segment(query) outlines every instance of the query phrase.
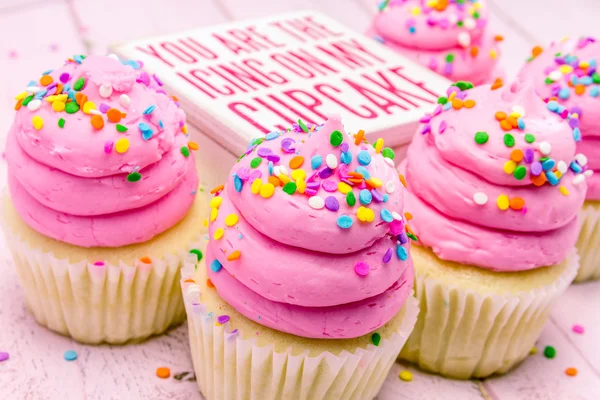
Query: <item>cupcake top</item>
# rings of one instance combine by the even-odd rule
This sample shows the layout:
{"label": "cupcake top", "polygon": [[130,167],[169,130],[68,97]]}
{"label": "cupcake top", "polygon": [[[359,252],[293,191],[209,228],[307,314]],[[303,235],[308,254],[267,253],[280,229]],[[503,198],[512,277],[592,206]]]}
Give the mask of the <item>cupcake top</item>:
{"label": "cupcake top", "polygon": [[407,203],[419,218],[414,227],[424,245],[431,246],[440,258],[496,270],[523,270],[555,264],[563,260],[577,238],[577,215],[585,196],[585,157],[576,153],[574,120],[578,118],[554,101],[543,102],[530,86],[483,86],[473,89],[466,82],[460,82],[449,89],[434,112],[420,120],[423,124],[410,146],[405,168],[411,184]]}
{"label": "cupcake top", "polygon": [[433,70],[456,79],[469,79],[477,83],[488,78],[496,63],[499,53],[497,44],[503,37],[491,35],[487,29],[488,21],[488,8],[483,0],[454,1],[440,0],[427,1],[423,0],[385,0],[380,3],[379,12],[373,20],[372,32],[377,39],[416,59]]}
{"label": "cupcake top", "polygon": [[216,195],[212,200],[207,255],[210,278],[222,298],[248,318],[271,328],[301,336],[319,338],[351,338],[369,333],[389,321],[402,306],[412,287],[412,265],[408,253],[410,237],[416,239],[406,224],[410,214],[404,214],[403,185],[393,163],[393,150],[384,147],[381,139],[372,145],[365,142],[362,130],[353,135],[347,134],[338,116],[333,117],[322,126],[299,124],[285,132],[273,132],[254,142],[233,168],[226,186],[215,189]]}
{"label": "cupcake top", "polygon": [[[173,98],[167,96],[159,79],[140,70],[141,64],[135,61],[123,62],[116,57],[75,56],[59,69],[46,71],[37,79],[30,82],[24,91],[17,96],[15,119],[8,136],[7,155],[11,193],[22,218],[38,231],[53,238],[84,247],[101,246],[118,246],[147,240],[176,223],[181,217],[181,212],[165,210],[160,216],[154,214],[159,206],[163,211],[167,203],[187,211],[193,196],[179,194],[197,185],[197,178],[193,159],[190,155],[190,148],[196,148],[186,137],[185,115]],[[145,232],[129,227],[111,226],[126,220],[128,212],[146,216]],[[37,210],[25,209],[25,204]]]}

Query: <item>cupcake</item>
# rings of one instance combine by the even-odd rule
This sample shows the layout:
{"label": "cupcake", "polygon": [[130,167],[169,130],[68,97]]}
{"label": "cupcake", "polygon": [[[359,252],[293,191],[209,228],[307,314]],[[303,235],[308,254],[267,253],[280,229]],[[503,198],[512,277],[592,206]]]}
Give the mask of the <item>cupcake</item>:
{"label": "cupcake", "polygon": [[418,364],[421,368],[449,377],[461,379],[486,377],[496,373],[505,373],[526,357],[538,338],[550,312],[550,305],[574,279],[578,266],[578,256],[574,247],[579,229],[578,211],[585,198],[586,183],[575,158],[576,148],[571,121],[576,118],[555,110],[551,111],[530,86],[499,87],[486,85],[473,88],[462,83],[450,88],[433,114],[426,116],[409,149],[407,158],[401,167],[409,183],[405,196],[406,205],[416,216],[410,227],[419,238],[418,246],[412,248],[416,280],[414,289],[422,311],[415,328],[401,354],[401,358]]}
{"label": "cupcake", "polygon": [[10,194],[3,198],[3,224],[28,307],[39,324],[84,343],[120,343],[160,333],[184,320],[185,312],[179,288],[180,269],[190,257],[189,251],[199,254],[198,245],[203,229],[198,227],[204,213],[201,197],[195,195],[198,188],[198,177],[191,149],[197,146],[186,137],[185,115],[176,102],[161,89],[160,81],[139,69],[141,64],[135,61],[121,62],[117,57],[75,56],[59,69],[46,71],[17,96],[16,113],[7,141],[8,185]]}
{"label": "cupcake", "polygon": [[371,399],[376,395],[415,323],[418,310],[411,295],[414,279],[404,212],[403,187],[391,158],[391,152],[380,138],[373,147],[364,141],[364,131],[349,136],[338,117],[333,117],[321,126],[299,124],[284,132],[272,132],[254,143],[233,167],[227,184],[217,189],[210,203],[209,237],[204,264],[184,270],[182,280],[193,362],[200,390],[207,399],[254,398],[285,399],[307,398],[332,399]]}
{"label": "cupcake", "polygon": [[600,44],[594,39],[587,37],[576,39],[568,39],[552,44],[545,52],[539,47],[534,48],[532,56],[520,72],[519,78],[533,84],[538,94],[546,100],[551,108],[560,107],[561,112],[565,112],[563,106],[579,117],[570,121],[577,143],[577,164],[587,178],[587,196],[580,215],[581,229],[577,245],[581,265],[575,281],[582,281],[600,278],[600,176],[593,175],[594,171],[600,170],[600,99],[600,76],[596,71],[596,66],[600,58]]}
{"label": "cupcake", "polygon": [[499,43],[503,40],[502,36],[492,34],[488,28],[488,19],[489,9],[483,0],[450,1],[446,0],[425,1],[421,0],[383,0],[367,34],[399,53],[410,58],[453,81],[462,80],[470,81],[477,85],[484,83],[490,83],[504,75],[496,66],[500,54]]}

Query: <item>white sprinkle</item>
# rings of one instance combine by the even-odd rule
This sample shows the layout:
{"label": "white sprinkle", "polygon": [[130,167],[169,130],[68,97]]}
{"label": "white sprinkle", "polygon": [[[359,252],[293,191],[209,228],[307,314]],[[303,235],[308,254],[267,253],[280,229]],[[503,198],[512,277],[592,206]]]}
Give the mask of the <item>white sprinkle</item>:
{"label": "white sprinkle", "polygon": [[457,38],[458,44],[465,48],[469,46],[471,43],[471,37],[469,33],[467,32],[460,32]]}
{"label": "white sprinkle", "polygon": [[326,157],[326,162],[327,166],[331,169],[333,169],[337,168],[338,164],[338,160],[336,156],[333,154],[328,154]]}
{"label": "white sprinkle", "polygon": [[392,167],[395,167],[394,162],[394,160],[390,158],[386,157],[384,157],[384,161],[389,165]]}
{"label": "white sprinkle", "polygon": [[475,19],[471,18],[466,18],[464,21],[464,27],[469,30],[472,30],[476,28],[476,23]]}
{"label": "white sprinkle", "polygon": [[31,86],[26,88],[26,92],[27,92],[31,94],[35,94],[41,91],[41,89],[39,87],[35,86]]}
{"label": "white sprinkle", "polygon": [[99,93],[102,98],[106,98],[110,97],[113,91],[113,90],[112,86],[108,85],[101,85],[99,89]]}
{"label": "white sprinkle", "polygon": [[566,173],[568,169],[568,165],[562,160],[557,163],[557,170],[562,173],[560,174],[564,174]]}
{"label": "white sprinkle", "polygon": [[201,290],[198,284],[191,284],[186,290],[186,297],[191,300],[197,300],[197,299],[201,294]]}
{"label": "white sprinkle", "polygon": [[396,188],[393,182],[394,181],[388,181],[385,186],[386,190],[387,193],[389,194],[394,193]]}
{"label": "white sprinkle", "polygon": [[281,174],[280,170],[280,166],[274,166],[273,169],[273,175],[277,177],[277,176]]}
{"label": "white sprinkle", "polygon": [[131,102],[131,100],[129,96],[125,94],[121,94],[119,101],[120,105],[126,108],[127,108],[130,106]]}
{"label": "white sprinkle", "polygon": [[455,25],[458,21],[458,15],[455,13],[451,13],[448,17],[448,19],[451,25]]}
{"label": "white sprinkle", "polygon": [[488,197],[485,193],[481,192],[478,192],[474,194],[473,198],[474,202],[478,205],[485,205],[488,201]]}
{"label": "white sprinkle", "polygon": [[119,60],[119,57],[115,54],[113,53],[107,56],[110,58],[112,58],[116,60]]}
{"label": "white sprinkle", "polygon": [[539,150],[542,155],[549,155],[551,152],[551,144],[545,141],[541,141],[539,145]]}
{"label": "white sprinkle", "polygon": [[287,168],[283,165],[278,166],[280,167],[279,169],[280,173],[286,176],[290,175],[289,174],[289,172]]}
{"label": "white sprinkle", "polygon": [[324,199],[318,196],[313,196],[309,198],[308,203],[311,208],[316,209],[321,209],[325,206],[325,202]]}
{"label": "white sprinkle", "polygon": [[395,220],[402,221],[402,216],[396,212],[392,212],[392,216]]}
{"label": "white sprinkle", "polygon": [[27,108],[32,111],[36,111],[37,110],[41,107],[42,103],[41,100],[37,99],[33,99],[28,103]]}
{"label": "white sprinkle", "polygon": [[556,70],[552,72],[547,76],[552,80],[555,81],[559,81],[563,76],[562,72],[560,70]]}
{"label": "white sprinkle", "polygon": [[574,185],[578,185],[584,182],[585,178],[586,178],[584,174],[580,174],[576,175],[572,182],[573,182]]}
{"label": "white sprinkle", "polygon": [[94,115],[101,115],[101,116],[103,115],[102,112],[96,109],[91,109],[90,111],[89,109],[89,114]]}
{"label": "white sprinkle", "polygon": [[525,117],[526,114],[525,111],[524,107],[523,107],[519,105],[515,105],[512,107],[512,111],[520,115],[521,117]]}
{"label": "white sprinkle", "polygon": [[588,161],[587,157],[583,154],[579,153],[574,157],[578,164],[583,167],[587,165]]}
{"label": "white sprinkle", "polygon": [[584,175],[584,176],[588,178],[592,176],[593,174],[594,176],[594,171],[592,170],[587,170],[583,173]]}

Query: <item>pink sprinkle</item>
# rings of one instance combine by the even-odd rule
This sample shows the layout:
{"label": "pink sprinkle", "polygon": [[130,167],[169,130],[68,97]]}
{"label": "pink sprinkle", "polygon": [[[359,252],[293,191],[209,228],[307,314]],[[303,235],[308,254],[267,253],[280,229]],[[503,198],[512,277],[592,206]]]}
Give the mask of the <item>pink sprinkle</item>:
{"label": "pink sprinkle", "polygon": [[8,54],[8,57],[11,59],[16,59],[18,56],[18,54],[16,50],[10,50]]}
{"label": "pink sprinkle", "polygon": [[96,266],[103,266],[105,265],[104,262],[100,261],[98,261],[93,264]]}
{"label": "pink sprinkle", "polygon": [[104,150],[106,154],[110,154],[112,152],[113,144],[114,144],[113,141],[109,140],[105,142],[104,149]]}
{"label": "pink sprinkle", "polygon": [[363,261],[360,261],[355,264],[354,269],[356,274],[362,277],[367,276],[369,272],[370,269],[369,264]]}
{"label": "pink sprinkle", "polygon": [[442,121],[440,124],[439,128],[439,132],[440,134],[444,133],[445,129],[446,131],[447,125],[446,121]]}
{"label": "pink sprinkle", "polygon": [[584,327],[578,324],[576,324],[572,326],[572,331],[578,334],[583,334],[584,332]]}

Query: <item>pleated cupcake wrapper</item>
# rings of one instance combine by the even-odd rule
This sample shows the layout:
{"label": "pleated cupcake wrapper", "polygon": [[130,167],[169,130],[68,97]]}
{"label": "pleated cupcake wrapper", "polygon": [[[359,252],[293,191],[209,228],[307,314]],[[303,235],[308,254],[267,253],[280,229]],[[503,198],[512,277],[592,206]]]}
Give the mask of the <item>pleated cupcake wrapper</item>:
{"label": "pleated cupcake wrapper", "polygon": [[580,215],[581,229],[577,244],[577,248],[580,256],[580,268],[575,280],[577,282],[598,279],[600,278],[600,201],[590,201],[584,203]]}
{"label": "pleated cupcake wrapper", "polygon": [[400,358],[419,365],[423,369],[449,377],[460,379],[467,379],[473,377],[486,377],[496,373],[504,373],[520,362],[528,355],[538,339],[550,313],[553,300],[563,293],[573,280],[577,272],[579,261],[577,251],[573,249],[567,259],[568,266],[558,280],[549,285],[526,292],[513,294],[486,294],[445,284],[434,277],[422,277],[416,270],[415,290],[421,312],[414,330],[400,354]]}
{"label": "pleated cupcake wrapper", "polygon": [[255,339],[242,339],[240,332],[230,331],[229,324],[219,325],[214,313],[208,313],[203,304],[198,302],[201,292],[200,286],[186,282],[184,278],[193,278],[194,270],[187,268],[182,271],[182,287],[188,320],[190,344],[195,372],[200,390],[207,400],[238,400],[247,399],[266,400],[275,399],[312,400],[371,399],[375,397],[413,328],[418,312],[415,298],[410,296],[405,306],[406,313],[399,328],[391,337],[382,339],[378,347],[371,344],[365,349],[357,348],[351,352],[344,351],[337,356],[327,352],[314,356],[309,356],[307,351],[299,355],[292,355],[291,347],[283,352],[276,352],[273,345],[259,346]]}
{"label": "pleated cupcake wrapper", "polygon": [[[140,340],[152,335],[161,333],[170,327],[181,323],[185,318],[185,311],[179,286],[180,270],[185,264],[194,265],[197,256],[189,254],[184,248],[178,255],[167,254],[162,258],[154,258],[149,265],[137,260],[134,266],[122,262],[117,265],[106,263],[100,267],[89,260],[75,263],[55,257],[53,253],[31,248],[27,243],[16,236],[7,232],[6,237],[11,251],[28,307],[38,322],[52,330],[83,343],[97,344],[102,342],[117,344],[132,340]],[[190,249],[202,245],[199,237],[196,243],[190,244]]]}

